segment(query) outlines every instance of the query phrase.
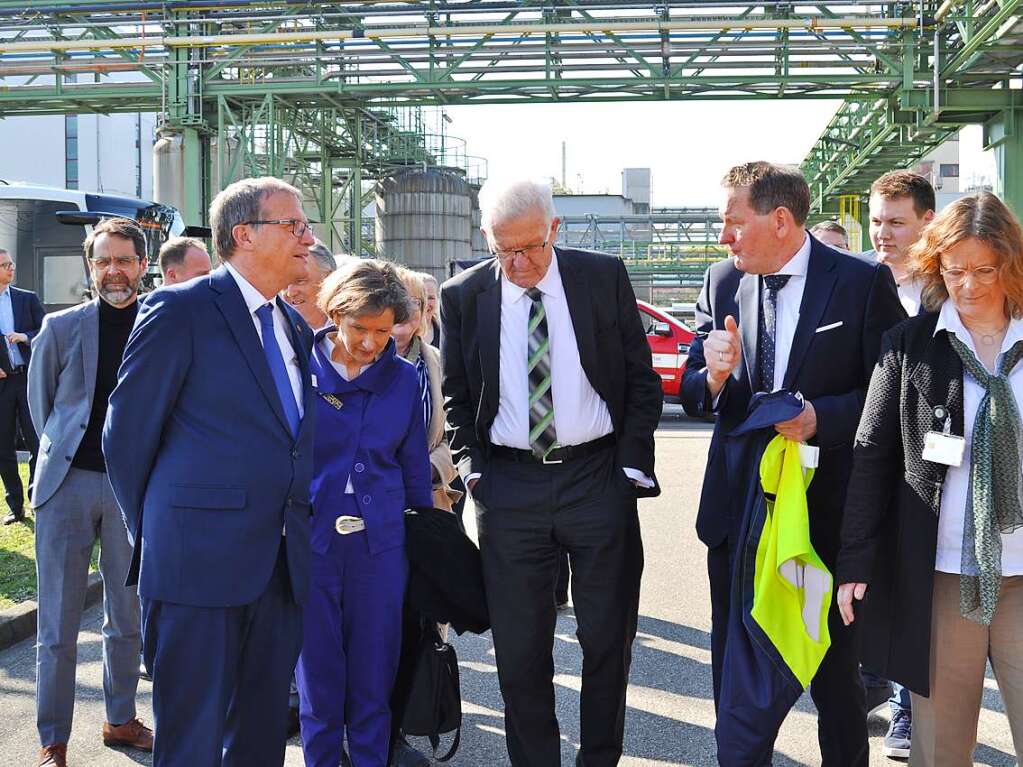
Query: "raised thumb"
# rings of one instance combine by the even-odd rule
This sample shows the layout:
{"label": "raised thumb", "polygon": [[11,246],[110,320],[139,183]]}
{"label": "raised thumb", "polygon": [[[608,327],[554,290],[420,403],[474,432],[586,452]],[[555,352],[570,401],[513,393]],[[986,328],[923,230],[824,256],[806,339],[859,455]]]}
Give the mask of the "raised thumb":
{"label": "raised thumb", "polygon": [[728,332],[733,334],[737,333],[738,329],[737,323],[732,315],[728,315],[725,319],[724,325],[724,329]]}

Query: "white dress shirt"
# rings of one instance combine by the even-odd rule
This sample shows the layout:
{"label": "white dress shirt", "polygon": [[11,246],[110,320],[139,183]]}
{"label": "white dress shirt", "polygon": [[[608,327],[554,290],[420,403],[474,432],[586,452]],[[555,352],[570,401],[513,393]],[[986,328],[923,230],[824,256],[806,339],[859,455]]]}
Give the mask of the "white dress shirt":
{"label": "white dress shirt", "polygon": [[[558,446],[581,445],[614,432],[608,406],[591,385],[581,364],[575,331],[560,275],[556,251],[552,253],[552,261],[546,273],[536,286],[542,293],[550,344],[551,390],[554,407],[554,422]],[[500,393],[498,410],[490,430],[490,443],[529,451],[528,324],[531,302],[525,289],[509,281],[502,272],[499,387]],[[654,480],[633,467],[622,467],[627,476],[645,487],[654,487]],[[467,477],[468,482],[481,475],[475,473]]]}
{"label": "white dress shirt", "polygon": [[897,290],[899,298],[909,317],[913,317],[917,315],[920,308],[921,300],[922,284],[918,281],[909,279],[906,283],[897,285]]}
{"label": "white dress shirt", "polygon": [[276,340],[284,360],[300,417],[304,416],[303,392],[301,370],[290,336],[285,318],[281,309],[276,302],[276,296],[269,298],[265,297],[240,274],[229,262],[224,261],[226,268],[237,284],[242,294],[259,339],[262,345],[262,332],[260,320],[255,312],[268,303],[273,305],[272,315]]}
{"label": "white dress shirt", "polygon": [[[606,404],[592,387],[581,365],[574,327],[560,276],[557,257],[555,252],[548,270],[536,287],[542,292],[549,338],[555,427],[558,444],[562,446],[583,444],[613,432],[611,417]],[[490,431],[490,439],[493,444],[529,450],[528,321],[532,302],[525,289],[512,283],[502,274],[501,280],[500,397],[498,410]]]}
{"label": "white dress shirt", "polygon": [[[777,300],[775,335],[775,364],[772,391],[781,389],[788,364],[793,340],[800,314],[800,308],[806,281],[806,277],[811,249],[811,239],[807,234],[801,247],[789,261],[774,274],[791,276],[785,286],[778,291]],[[761,284],[762,291],[767,289]]]}
{"label": "white dress shirt", "polygon": [[[935,570],[960,575],[964,526],[970,477],[972,434],[978,408],[984,395],[984,388],[964,371],[963,379],[964,425],[966,445],[961,466],[948,467],[941,496]],[[1001,566],[1003,576],[1023,575],[1023,528],[1011,534],[1001,536],[1002,548]],[[952,333],[976,354],[976,349],[971,336],[964,326],[952,301],[948,298],[942,306],[934,333],[946,330]],[[1023,320],[1011,319],[997,359],[1000,364],[1003,355],[1018,341],[1023,340]],[[1007,377],[1018,408],[1023,413],[1023,363],[1018,363]]]}

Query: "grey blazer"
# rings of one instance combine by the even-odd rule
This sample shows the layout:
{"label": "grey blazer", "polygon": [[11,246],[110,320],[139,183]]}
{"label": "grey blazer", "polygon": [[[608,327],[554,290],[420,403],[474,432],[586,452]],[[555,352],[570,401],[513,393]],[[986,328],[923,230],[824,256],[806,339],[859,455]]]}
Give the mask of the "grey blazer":
{"label": "grey blazer", "polygon": [[32,345],[32,354],[28,372],[28,394],[30,414],[39,438],[39,448],[32,500],[33,508],[39,509],[54,495],[64,481],[89,422],[96,382],[99,338],[98,299],[47,315]]}

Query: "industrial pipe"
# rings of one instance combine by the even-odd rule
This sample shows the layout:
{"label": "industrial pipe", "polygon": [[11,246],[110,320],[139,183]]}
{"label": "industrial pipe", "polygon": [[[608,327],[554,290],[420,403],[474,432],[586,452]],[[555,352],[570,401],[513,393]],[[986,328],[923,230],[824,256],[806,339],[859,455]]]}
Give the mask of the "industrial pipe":
{"label": "industrial pipe", "polygon": [[610,20],[596,20],[576,23],[425,26],[371,30],[354,29],[329,31],[312,29],[292,32],[240,34],[135,37],[112,40],[23,40],[0,43],[0,53],[51,51],[134,49],[158,47],[177,48],[256,45],[266,43],[423,37],[454,37],[510,34],[552,34],[578,32],[605,32],[699,30],[714,31],[761,29],[778,30],[865,29],[869,28],[898,29],[916,28],[917,20],[909,18],[875,18],[867,17],[836,19],[815,17],[807,19],[662,20],[614,22]]}

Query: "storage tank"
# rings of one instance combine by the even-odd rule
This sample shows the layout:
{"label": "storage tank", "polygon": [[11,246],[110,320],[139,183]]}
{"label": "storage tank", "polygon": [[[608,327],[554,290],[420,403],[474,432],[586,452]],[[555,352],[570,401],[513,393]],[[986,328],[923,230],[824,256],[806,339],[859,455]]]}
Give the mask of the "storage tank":
{"label": "storage tank", "polygon": [[469,184],[470,202],[470,231],[471,257],[475,259],[482,258],[487,258],[492,255],[486,238],[480,229],[481,223],[481,212],[479,201],[480,186],[476,184]]}
{"label": "storage tank", "polygon": [[185,210],[184,179],[184,142],[181,133],[161,131],[153,149],[154,164],[153,177],[153,194],[155,202],[172,206],[179,210]]}
{"label": "storage tank", "polygon": [[469,259],[471,255],[470,232],[470,197],[469,186],[462,176],[445,169],[429,168],[403,171],[378,181],[375,191],[376,217],[376,248],[379,256],[417,270],[432,274],[440,283],[450,275],[450,263]]}
{"label": "storage tank", "polygon": [[[224,141],[223,151],[223,163],[224,177],[221,179],[220,168],[220,163],[218,159],[219,143],[219,137],[215,135],[210,138],[210,194],[211,198],[226,187],[244,176],[244,163],[238,159],[241,151],[241,145],[239,139],[234,136],[227,136]],[[232,166],[237,160],[237,164],[233,169]]]}

